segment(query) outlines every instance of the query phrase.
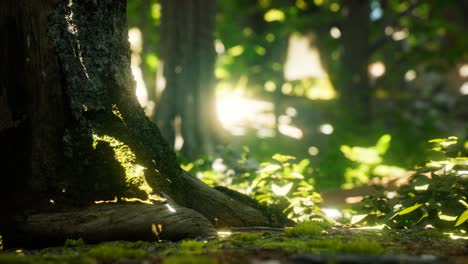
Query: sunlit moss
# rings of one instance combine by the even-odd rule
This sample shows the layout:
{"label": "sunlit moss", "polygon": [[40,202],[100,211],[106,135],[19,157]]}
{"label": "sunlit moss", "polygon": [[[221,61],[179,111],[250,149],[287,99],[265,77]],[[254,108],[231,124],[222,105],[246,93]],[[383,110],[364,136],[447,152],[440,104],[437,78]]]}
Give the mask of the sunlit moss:
{"label": "sunlit moss", "polygon": [[342,253],[357,254],[369,254],[376,255],[381,254],[385,251],[383,247],[380,243],[372,241],[360,239],[361,240],[356,240],[345,243],[342,243],[338,249],[338,251]]}
{"label": "sunlit moss", "polygon": [[318,221],[312,220],[313,221],[308,221],[300,222],[295,226],[289,229],[286,229],[285,234],[289,236],[317,236],[321,234],[326,230],[331,228],[331,225],[326,222],[322,221]]}
{"label": "sunlit moss", "polygon": [[107,261],[114,260],[122,258],[142,258],[148,255],[147,251],[140,249],[134,249],[122,247],[118,245],[104,244],[103,245],[99,245],[91,249],[87,254],[89,256],[94,257],[100,260]]}
{"label": "sunlit moss", "polygon": [[145,175],[145,170],[146,168],[136,163],[136,156],[128,145],[127,145],[113,137],[108,135],[104,135],[100,136],[96,134],[93,134],[93,146],[95,149],[99,141],[107,142],[114,151],[114,157],[120,164],[124,168],[126,177],[125,181],[128,186],[136,186],[140,190],[147,194],[148,196],[153,193],[153,190],[146,180]]}
{"label": "sunlit moss", "polygon": [[113,114],[117,117],[122,121],[124,122],[124,121],[123,117],[118,108],[117,105],[113,104],[112,105],[112,110]]}

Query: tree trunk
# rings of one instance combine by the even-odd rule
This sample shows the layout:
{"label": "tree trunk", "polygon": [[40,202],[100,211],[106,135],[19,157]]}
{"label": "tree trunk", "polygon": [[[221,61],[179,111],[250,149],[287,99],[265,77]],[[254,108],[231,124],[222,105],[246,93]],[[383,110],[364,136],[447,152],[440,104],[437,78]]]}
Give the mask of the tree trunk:
{"label": "tree trunk", "polygon": [[215,107],[215,94],[213,82],[213,76],[215,59],[214,42],[214,36],[216,5],[216,0],[196,0],[192,1],[176,0],[162,0],[161,32],[161,58],[163,65],[163,73],[165,81],[165,88],[157,105],[157,123],[160,127],[165,137],[173,145],[178,132],[184,141],[181,152],[184,156],[193,159],[202,154],[206,154],[213,151],[219,126],[217,121]]}
{"label": "tree trunk", "polygon": [[[173,207],[182,206],[190,208],[200,213],[216,226],[280,225],[286,222],[284,218],[274,218],[266,212],[230,197],[204,184],[181,169],[172,148],[162,137],[157,127],[144,114],[135,96],[134,82],[130,69],[130,55],[125,14],[125,0],[36,1],[20,0],[5,0],[0,3],[0,28],[6,34],[0,54],[2,64],[0,74],[0,139],[2,156],[7,157],[6,164],[2,164],[0,209],[5,217],[0,218],[0,234],[4,235],[5,245],[22,235],[14,232],[22,225],[29,226],[31,218],[17,216],[71,210],[78,216],[88,212],[86,207],[98,200],[137,198],[153,203],[155,219],[163,218],[158,214],[163,208],[160,204],[168,204]],[[70,235],[69,231],[60,228],[55,234],[52,242]],[[181,220],[167,224],[166,230],[174,230],[186,223]],[[35,238],[41,235],[37,228],[30,228],[28,235]],[[145,218],[145,210],[140,215],[141,206],[134,206],[135,214]],[[197,212],[187,210],[187,218],[198,218]],[[125,208],[115,214],[126,215],[131,209]],[[105,235],[92,238],[97,241],[110,239]],[[97,226],[96,234],[107,234],[105,230]],[[207,221],[203,230],[210,230],[210,225]],[[52,214],[58,219],[71,220]],[[147,234],[138,239],[149,238]]]}

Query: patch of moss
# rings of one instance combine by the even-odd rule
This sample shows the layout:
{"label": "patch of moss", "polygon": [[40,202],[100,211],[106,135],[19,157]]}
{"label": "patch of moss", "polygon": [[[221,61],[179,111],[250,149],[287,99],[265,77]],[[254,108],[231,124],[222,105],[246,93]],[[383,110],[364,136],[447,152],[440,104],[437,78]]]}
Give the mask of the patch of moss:
{"label": "patch of moss", "polygon": [[102,244],[93,248],[87,252],[87,255],[96,258],[100,260],[108,261],[123,258],[142,258],[148,256],[147,251],[142,249],[128,248],[113,244]]}
{"label": "patch of moss", "polygon": [[354,254],[379,255],[383,253],[385,251],[383,247],[380,243],[372,241],[359,239],[357,240],[350,241],[345,243],[343,242],[338,246],[337,250],[341,253]]}
{"label": "patch of moss", "polygon": [[285,234],[288,236],[298,237],[301,236],[317,236],[321,234],[322,234],[322,232],[331,228],[331,225],[326,222],[322,221],[318,221],[312,220],[313,221],[309,221],[299,222],[298,224],[291,228],[285,230]]}
{"label": "patch of moss", "polygon": [[170,257],[163,259],[163,264],[215,264],[219,263],[217,259],[213,258],[205,257],[182,256],[173,256],[175,257]]}
{"label": "patch of moss", "polygon": [[238,233],[240,234],[236,234],[232,235],[233,242],[237,244],[240,243],[250,243],[259,240],[262,236],[262,234],[260,233]]}
{"label": "patch of moss", "polygon": [[195,253],[200,253],[202,250],[205,244],[204,242],[193,240],[183,240],[179,245],[179,250],[182,251],[189,251]]}
{"label": "patch of moss", "polygon": [[95,259],[89,257],[85,257],[53,256],[44,257],[42,256],[23,256],[11,254],[7,254],[5,255],[0,255],[0,264],[95,264],[97,263]]}
{"label": "patch of moss", "polygon": [[79,238],[80,239],[67,239],[64,246],[67,247],[76,247],[83,246],[85,245],[85,241],[84,243],[83,239]]}

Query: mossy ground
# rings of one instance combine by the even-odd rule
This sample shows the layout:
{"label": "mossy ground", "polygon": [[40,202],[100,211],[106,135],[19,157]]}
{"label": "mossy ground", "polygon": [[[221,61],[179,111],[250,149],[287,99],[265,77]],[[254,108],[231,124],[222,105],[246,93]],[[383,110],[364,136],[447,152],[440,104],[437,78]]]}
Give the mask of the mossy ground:
{"label": "mossy ground", "polygon": [[439,231],[428,231],[358,230],[341,228],[335,229],[329,229],[325,226],[317,234],[316,225],[312,228],[301,226],[297,228],[283,233],[273,232],[250,232],[236,233],[211,239],[185,240],[177,243],[171,242],[129,242],[121,241],[107,242],[96,245],[88,245],[80,241],[68,240],[64,246],[48,248],[37,250],[24,250],[8,249],[0,253],[0,263],[81,263],[85,264],[114,263],[162,263],[166,264],[195,263],[251,263],[251,259],[274,259],[282,261],[295,254],[346,255],[407,255],[415,256],[424,255],[432,255],[443,259],[454,260],[468,255],[467,241],[462,239],[455,240]]}

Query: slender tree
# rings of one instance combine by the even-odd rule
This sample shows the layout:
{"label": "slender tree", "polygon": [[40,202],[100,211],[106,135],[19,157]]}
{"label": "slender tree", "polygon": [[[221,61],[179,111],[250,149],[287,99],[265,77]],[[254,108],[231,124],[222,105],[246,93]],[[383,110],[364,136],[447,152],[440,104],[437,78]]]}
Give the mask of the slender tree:
{"label": "slender tree", "polygon": [[165,138],[171,143],[175,142],[176,133],[180,133],[183,139],[182,155],[193,159],[203,153],[211,153],[219,130],[215,109],[215,95],[213,81],[214,65],[215,61],[214,40],[216,5],[216,0],[196,0],[192,1],[176,0],[163,0],[161,4],[162,8],[161,27],[161,60],[165,86],[156,110],[157,122],[161,129]]}

